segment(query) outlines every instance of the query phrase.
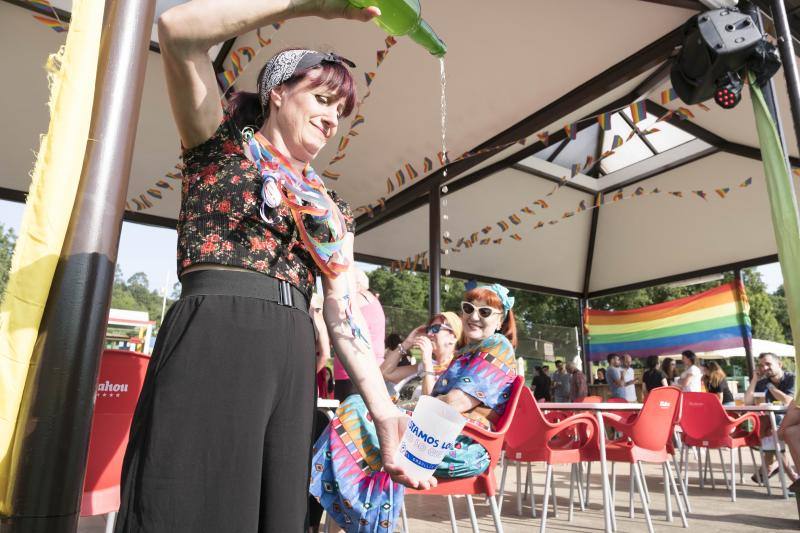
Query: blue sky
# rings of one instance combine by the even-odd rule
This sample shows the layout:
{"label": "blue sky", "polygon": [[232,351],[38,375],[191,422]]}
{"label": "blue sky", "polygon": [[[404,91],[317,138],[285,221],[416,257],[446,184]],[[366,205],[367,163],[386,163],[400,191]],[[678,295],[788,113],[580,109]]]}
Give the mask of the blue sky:
{"label": "blue sky", "polygon": [[[176,264],[175,260],[176,246],[176,231],[139,224],[124,222],[121,235],[118,262],[126,278],[137,272],[143,272],[147,275],[151,288],[159,290],[164,287],[168,275],[170,281],[166,284],[170,289],[176,281]],[[0,223],[6,227],[11,227],[18,233],[22,217],[24,204],[0,200]],[[783,282],[779,264],[775,263],[758,268],[771,293]],[[374,266],[359,264],[366,270],[372,270]]]}

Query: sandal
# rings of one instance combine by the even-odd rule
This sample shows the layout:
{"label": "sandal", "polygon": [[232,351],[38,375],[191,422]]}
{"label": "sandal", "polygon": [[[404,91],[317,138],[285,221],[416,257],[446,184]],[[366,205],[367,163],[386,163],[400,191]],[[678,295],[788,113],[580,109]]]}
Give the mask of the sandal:
{"label": "sandal", "polygon": [[[761,481],[761,469],[757,470],[751,477],[751,481],[757,485],[761,485],[765,484]],[[773,477],[779,472],[779,468],[775,467],[769,474],[769,478]]]}

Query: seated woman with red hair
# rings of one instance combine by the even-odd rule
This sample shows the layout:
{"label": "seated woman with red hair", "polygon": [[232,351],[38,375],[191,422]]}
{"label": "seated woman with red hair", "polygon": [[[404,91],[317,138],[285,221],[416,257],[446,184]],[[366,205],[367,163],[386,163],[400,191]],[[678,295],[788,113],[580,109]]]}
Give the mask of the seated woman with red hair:
{"label": "seated woman with red hair", "polygon": [[[382,469],[379,444],[375,427],[361,397],[353,394],[339,408],[334,418],[314,446],[310,492],[345,531],[392,531],[402,505],[403,487],[393,482]],[[461,317],[465,345],[457,351],[446,371],[439,376],[431,394],[461,412],[471,422],[490,428],[504,412],[516,374],[516,328],[512,308],[514,300],[503,286],[496,284],[489,287],[480,287],[467,292],[461,305]],[[458,437],[455,449],[448,453],[435,472],[436,477],[469,477],[482,473],[489,465],[488,452],[481,446],[463,435]]]}

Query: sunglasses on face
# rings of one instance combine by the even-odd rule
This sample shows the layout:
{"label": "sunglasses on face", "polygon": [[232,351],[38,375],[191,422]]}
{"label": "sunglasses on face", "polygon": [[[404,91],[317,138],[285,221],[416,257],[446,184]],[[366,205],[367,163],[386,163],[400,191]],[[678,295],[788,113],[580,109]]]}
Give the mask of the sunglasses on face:
{"label": "sunglasses on face", "polygon": [[480,317],[486,319],[490,317],[496,313],[498,314],[502,312],[489,306],[484,306],[478,307],[469,302],[463,301],[465,302],[461,302],[461,310],[465,315],[470,316],[477,310]]}
{"label": "sunglasses on face", "polygon": [[437,334],[442,330],[447,331],[451,333],[454,333],[453,329],[443,324],[434,324],[430,326],[426,330],[428,334]]}

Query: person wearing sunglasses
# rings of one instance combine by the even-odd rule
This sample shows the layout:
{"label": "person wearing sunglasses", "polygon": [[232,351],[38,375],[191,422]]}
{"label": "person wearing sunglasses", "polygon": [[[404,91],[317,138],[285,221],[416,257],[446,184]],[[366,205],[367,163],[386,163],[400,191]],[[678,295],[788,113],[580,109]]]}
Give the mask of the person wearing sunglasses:
{"label": "person wearing sunglasses", "polygon": [[[403,499],[403,487],[389,482],[381,467],[379,442],[363,401],[359,395],[351,395],[339,408],[337,415],[315,445],[312,463],[311,491],[334,520],[347,531],[393,531]],[[464,333],[462,347],[458,349],[448,367],[436,380],[431,394],[457,410],[472,423],[491,429],[494,422],[504,413],[516,374],[516,328],[512,308],[514,301],[505,287],[495,284],[467,291],[462,304],[461,323]],[[453,450],[446,455],[434,474],[436,478],[459,478],[475,476],[485,471],[490,462],[487,451],[478,443],[462,435],[457,439]],[[432,321],[424,334],[422,330],[404,341],[406,349],[416,345],[423,349],[423,370],[427,358],[425,349],[430,343],[432,352],[438,338],[451,335],[446,328],[446,323],[456,326],[448,318],[445,322]],[[399,357],[390,352],[386,359]]]}
{"label": "person wearing sunglasses", "polygon": [[[462,334],[462,321],[455,312],[445,312],[430,319],[427,324],[414,329],[394,350],[387,351],[381,370],[384,378],[394,390],[398,400],[416,400],[420,394],[430,395],[436,379],[450,364]],[[415,347],[421,355],[421,360],[415,365],[401,366],[401,362]],[[401,395],[399,391],[404,390],[415,384],[408,395]]]}

